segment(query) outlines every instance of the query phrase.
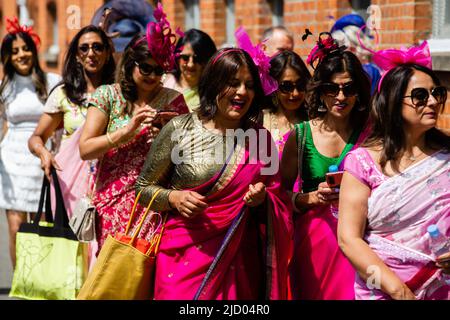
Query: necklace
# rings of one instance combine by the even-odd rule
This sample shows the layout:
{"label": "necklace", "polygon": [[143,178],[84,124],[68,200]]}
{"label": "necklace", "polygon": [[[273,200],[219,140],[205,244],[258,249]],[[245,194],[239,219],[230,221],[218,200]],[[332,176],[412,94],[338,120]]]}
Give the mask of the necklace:
{"label": "necklace", "polygon": [[282,130],[279,127],[278,120],[275,114],[276,113],[270,113],[270,130],[274,136],[275,134],[275,141],[277,145],[280,149],[284,143],[284,134],[290,131],[294,128],[293,127],[292,123],[288,122],[288,130],[285,130],[282,134]]}

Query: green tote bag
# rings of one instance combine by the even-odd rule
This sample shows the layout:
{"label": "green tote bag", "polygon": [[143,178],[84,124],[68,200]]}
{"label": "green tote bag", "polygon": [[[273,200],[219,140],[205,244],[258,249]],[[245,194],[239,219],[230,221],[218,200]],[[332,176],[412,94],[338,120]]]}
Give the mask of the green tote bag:
{"label": "green tote bag", "polygon": [[[88,266],[87,261],[88,248],[86,243],[80,243],[69,226],[68,219],[56,171],[52,168],[51,172],[55,188],[56,206],[54,220],[51,212],[50,191],[50,183],[44,175],[44,178],[38,210],[34,222],[21,224],[16,239],[16,266],[14,272],[10,296],[26,299],[47,300],[70,300],[75,299],[87,275]],[[43,211],[45,201],[45,221],[40,221]]]}

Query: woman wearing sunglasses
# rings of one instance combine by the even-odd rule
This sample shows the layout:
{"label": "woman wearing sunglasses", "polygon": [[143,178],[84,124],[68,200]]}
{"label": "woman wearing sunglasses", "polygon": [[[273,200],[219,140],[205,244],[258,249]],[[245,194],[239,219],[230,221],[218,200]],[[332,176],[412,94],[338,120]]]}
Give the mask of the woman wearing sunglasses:
{"label": "woman wearing sunglasses", "polygon": [[[29,150],[40,159],[42,168],[49,179],[51,165],[60,171],[59,178],[63,181],[62,186],[68,212],[70,217],[74,205],[78,199],[86,191],[87,173],[84,167],[81,171],[80,166],[88,166],[78,155],[74,155],[74,148],[78,148],[80,131],[76,131],[84,124],[87,112],[88,101],[97,87],[104,84],[114,83],[115,62],[113,58],[113,49],[107,36],[101,28],[90,25],[81,29],[70,42],[64,61],[62,83],[52,91],[44,107],[44,111],[34,132],[28,142]],[[45,147],[45,143],[63,125],[62,141],[60,149],[56,157]],[[71,185],[75,188],[65,188]]]}
{"label": "woman wearing sunglasses", "polygon": [[[281,158],[284,146],[294,125],[303,121],[307,120],[307,114],[306,107],[304,103],[305,99],[306,85],[311,76],[303,60],[294,51],[283,51],[271,59],[270,64],[270,74],[278,83],[278,90],[272,94],[272,98],[270,102],[270,109],[263,110],[263,126],[271,132],[276,144]],[[298,183],[293,187],[298,189]]]}
{"label": "woman wearing sunglasses", "polygon": [[[276,170],[274,174],[264,173],[265,164],[257,158],[252,156],[252,144],[261,148],[273,146],[270,134],[256,123],[265,94],[260,78],[260,72],[248,52],[237,48],[226,48],[218,51],[208,63],[200,83],[201,106],[197,111],[175,118],[164,127],[152,146],[136,185],[136,192],[142,192],[141,203],[146,204],[158,191],[152,209],[168,213],[156,264],[155,300],[189,299],[213,300],[260,299],[286,299],[287,289],[287,264],[290,251],[292,228],[286,195],[280,191],[280,180]],[[235,139],[239,132],[254,132],[259,131],[254,137],[259,140]],[[181,152],[183,156],[177,159],[173,155]],[[270,224],[264,225],[270,219]]]}
{"label": "woman wearing sunglasses", "polygon": [[86,121],[80,140],[80,154],[83,159],[94,159],[101,158],[98,169],[96,190],[93,201],[98,214],[97,227],[97,239],[100,250],[108,235],[114,235],[118,232],[124,232],[135,199],[134,185],[151,145],[151,141],[159,131],[162,125],[173,116],[189,112],[182,95],[178,91],[162,87],[161,78],[164,72],[173,68],[175,61],[174,46],[160,46],[159,39],[166,36],[168,41],[174,37],[166,20],[162,18],[156,22],[150,22],[148,34],[135,36],[126,47],[119,64],[116,84],[102,86],[97,89],[90,101]]}
{"label": "woman wearing sunglasses", "polygon": [[165,87],[174,89],[182,93],[190,111],[192,111],[199,106],[198,84],[204,68],[206,64],[211,57],[217,50],[213,41],[209,35],[202,31],[197,29],[190,29],[177,41],[176,50],[181,53],[177,57],[176,71],[166,74],[163,81]]}
{"label": "woman wearing sunglasses", "polygon": [[60,76],[52,73],[44,73],[40,66],[38,55],[39,38],[30,27],[20,25],[17,18],[7,20],[7,33],[1,42],[1,61],[3,65],[3,74],[0,87],[0,114],[4,120],[3,129],[6,133],[1,143],[0,164],[0,208],[6,209],[9,231],[9,244],[11,260],[14,268],[16,261],[16,234],[22,222],[26,222],[28,214],[36,212],[38,205],[43,176],[38,159],[34,158],[27,148],[27,141],[35,128],[40,117],[49,92],[60,80]]}
{"label": "woman wearing sunglasses", "polygon": [[295,231],[294,236],[294,255],[291,261],[290,271],[292,294],[295,299],[354,299],[353,283],[355,271],[340,250],[337,241],[337,217],[332,214],[331,206],[336,206],[339,198],[339,188],[329,186],[325,179],[330,165],[339,165],[347,153],[356,145],[360,143],[365,135],[364,130],[369,113],[370,83],[359,60],[353,53],[342,50],[328,33],[323,33],[320,37],[317,45],[310,54],[307,61],[315,68],[313,76],[307,87],[306,100],[310,120],[296,125],[286,144],[283,155],[281,169],[283,180],[283,185],[286,190],[292,190],[296,179],[299,175],[302,182],[301,191],[290,193],[294,208]]}
{"label": "woman wearing sunglasses", "polygon": [[[355,285],[356,299],[450,299],[450,276],[444,273],[450,274],[450,175],[450,138],[436,128],[438,115],[443,111],[447,96],[447,89],[441,86],[436,74],[431,70],[431,59],[426,40],[421,46],[402,50],[389,49],[376,52],[374,56],[376,61],[387,62],[380,65],[386,72],[382,79],[373,103],[373,131],[363,146],[349,153],[345,162],[345,172],[342,180],[338,232],[340,246],[358,273]],[[431,242],[428,227],[435,224],[444,239],[435,249]]]}

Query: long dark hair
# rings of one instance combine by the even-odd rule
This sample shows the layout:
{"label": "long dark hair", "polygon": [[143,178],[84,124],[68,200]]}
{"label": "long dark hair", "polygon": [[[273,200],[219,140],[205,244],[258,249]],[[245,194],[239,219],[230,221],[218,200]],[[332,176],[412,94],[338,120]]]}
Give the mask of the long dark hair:
{"label": "long dark hair", "polygon": [[318,109],[321,104],[321,95],[320,86],[324,83],[330,82],[334,74],[339,73],[348,72],[353,82],[357,86],[358,98],[350,114],[350,122],[354,129],[361,130],[366,123],[370,112],[370,81],[359,60],[353,53],[346,51],[336,50],[325,57],[320,63],[315,70],[312,78],[307,86],[306,101],[309,119],[322,118],[327,114],[319,112]]}
{"label": "long dark hair", "polygon": [[[198,62],[204,66],[209,60],[212,56],[217,50],[216,46],[210,36],[206,33],[200,30],[196,29],[190,29],[185,32],[184,36],[180,38],[177,42],[176,47],[176,52],[181,52],[184,45],[186,44],[190,44],[192,48],[194,53],[197,57]],[[177,64],[176,70],[173,73],[177,81],[180,79],[181,72]],[[180,59],[178,56],[177,61]]]}
{"label": "long dark hair", "polygon": [[109,54],[106,62],[102,69],[101,80],[101,84],[110,84],[114,82],[114,75],[116,67],[113,55],[113,48],[110,40],[102,29],[93,25],[89,25],[82,28],[74,37],[70,43],[65,57],[62,76],[62,81],[66,95],[71,102],[77,105],[82,105],[84,101],[84,95],[87,91],[87,82],[85,78],[84,68],[77,60],[77,56],[79,40],[84,34],[91,33],[96,33],[101,37],[102,43]]}
{"label": "long dark hair", "polygon": [[[378,146],[382,146],[380,161],[380,166],[384,169],[388,161],[393,161],[394,165],[393,168],[397,173],[400,169],[395,167],[396,161],[405,150],[406,146],[406,138],[404,130],[404,121],[402,116],[403,98],[405,95],[409,82],[415,71],[420,71],[430,76],[436,86],[441,84],[434,71],[422,66],[413,64],[405,64],[397,67],[389,71],[385,76],[381,84],[380,92],[375,94],[373,101],[373,106],[371,116],[373,127],[372,133],[364,144],[365,147]],[[425,141],[428,146],[439,146],[445,149],[447,152],[450,151],[450,137],[434,127],[425,132]],[[445,103],[441,107],[441,113]]]}
{"label": "long dark hair", "polygon": [[44,104],[48,96],[47,87],[47,79],[40,65],[36,46],[32,38],[27,33],[21,32],[14,34],[8,33],[4,38],[2,43],[0,52],[1,56],[1,61],[3,65],[3,75],[2,82],[0,86],[0,100],[3,105],[5,104],[7,97],[4,96],[6,86],[10,83],[17,72],[11,61],[12,53],[12,47],[13,41],[17,40],[19,36],[25,43],[32,53],[32,61],[31,76],[32,82],[36,89],[39,100]]}
{"label": "long dark hair", "polygon": [[247,66],[252,77],[253,81],[255,96],[249,109],[243,119],[242,128],[246,129],[255,125],[260,113],[260,106],[263,105],[265,98],[257,67],[248,53],[240,49],[235,49],[225,48],[220,50],[210,59],[205,68],[199,84],[200,107],[196,110],[201,118],[209,120],[213,118],[217,112],[217,100],[229,87],[231,81],[241,67]]}
{"label": "long dark hair", "polygon": [[[298,74],[303,85],[306,87],[306,85],[311,78],[311,75],[305,64],[299,55],[293,51],[285,50],[273,57],[270,62],[270,75],[279,82],[281,77],[283,73],[287,68],[291,68]],[[297,110],[300,119],[307,119],[307,114],[305,100]],[[277,110],[277,106],[273,103],[273,99],[276,99],[276,92],[272,94],[272,99],[268,100],[269,102],[269,108],[271,112],[275,112]]]}
{"label": "long dark hair", "polygon": [[[122,93],[126,101],[132,102],[136,101],[138,97],[137,89],[135,81],[133,79],[133,71],[136,66],[134,62],[140,63],[152,57],[148,47],[147,39],[142,40],[144,36],[141,34],[136,34],[126,47],[119,63],[118,71],[116,77],[116,82],[120,85]],[[131,108],[128,107],[124,110],[126,114],[131,112]]]}

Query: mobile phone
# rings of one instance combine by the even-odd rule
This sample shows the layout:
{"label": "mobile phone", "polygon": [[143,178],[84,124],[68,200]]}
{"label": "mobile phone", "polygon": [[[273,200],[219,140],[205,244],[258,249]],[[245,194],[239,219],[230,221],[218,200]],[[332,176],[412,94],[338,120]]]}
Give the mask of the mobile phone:
{"label": "mobile phone", "polygon": [[338,171],[336,172],[326,173],[326,181],[331,188],[336,188],[340,186],[343,174],[343,171]]}

